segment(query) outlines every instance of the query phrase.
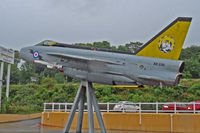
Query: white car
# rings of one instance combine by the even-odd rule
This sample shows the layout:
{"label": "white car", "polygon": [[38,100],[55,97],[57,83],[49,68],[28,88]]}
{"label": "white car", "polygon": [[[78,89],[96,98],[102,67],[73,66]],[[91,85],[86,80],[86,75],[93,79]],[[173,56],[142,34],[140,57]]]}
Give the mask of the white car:
{"label": "white car", "polygon": [[132,102],[126,101],[121,101],[119,102],[114,106],[113,110],[116,111],[124,111],[131,112],[135,112],[141,108]]}

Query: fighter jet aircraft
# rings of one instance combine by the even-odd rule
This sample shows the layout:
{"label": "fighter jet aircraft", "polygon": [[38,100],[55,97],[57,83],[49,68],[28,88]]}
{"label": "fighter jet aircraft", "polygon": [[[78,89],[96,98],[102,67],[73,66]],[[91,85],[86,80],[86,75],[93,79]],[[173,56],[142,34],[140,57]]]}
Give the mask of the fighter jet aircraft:
{"label": "fighter jet aircraft", "polygon": [[87,81],[97,83],[112,85],[116,87],[123,87],[127,88],[142,87],[143,85],[168,86],[176,86],[179,82],[179,80],[182,74],[184,66],[184,62],[178,60],[180,55],[183,44],[188,31],[192,18],[188,17],[179,17],[170,24],[146,43],[137,51],[134,53],[129,53],[125,52],[115,51],[104,49],[85,47],[73,45],[59,43],[52,41],[44,41],[34,46],[25,47],[20,50],[20,54],[23,59],[27,61],[47,66],[48,68],[57,69],[64,73],[66,75],[83,81]]}

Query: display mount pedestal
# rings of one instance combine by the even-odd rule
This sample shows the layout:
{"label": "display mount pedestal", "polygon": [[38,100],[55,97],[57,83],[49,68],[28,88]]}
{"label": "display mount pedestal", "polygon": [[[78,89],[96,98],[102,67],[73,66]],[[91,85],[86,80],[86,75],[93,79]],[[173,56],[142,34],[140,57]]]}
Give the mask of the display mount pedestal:
{"label": "display mount pedestal", "polygon": [[79,112],[78,116],[76,132],[79,133],[83,132],[82,131],[82,124],[83,120],[84,106],[86,99],[86,95],[87,97],[87,103],[88,115],[89,133],[94,133],[94,127],[93,110],[93,105],[95,110],[97,118],[101,131],[101,133],[106,133],[106,130],[104,124],[99,108],[94,91],[94,89],[92,83],[87,81],[81,81],[81,83],[77,93],[72,107],[64,130],[64,133],[69,133],[70,128],[75,114],[76,110],[79,104]]}

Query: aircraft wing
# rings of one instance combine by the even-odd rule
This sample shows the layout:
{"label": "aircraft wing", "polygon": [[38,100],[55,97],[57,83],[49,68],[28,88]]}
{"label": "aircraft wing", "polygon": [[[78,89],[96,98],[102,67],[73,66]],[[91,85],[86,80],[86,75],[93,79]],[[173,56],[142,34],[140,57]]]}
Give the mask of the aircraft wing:
{"label": "aircraft wing", "polygon": [[62,57],[68,59],[77,60],[88,61],[92,61],[97,62],[110,64],[117,65],[121,65],[121,63],[118,63],[106,60],[97,59],[84,57],[79,56],[75,55],[66,54],[54,53],[46,53],[49,55],[53,56]]}

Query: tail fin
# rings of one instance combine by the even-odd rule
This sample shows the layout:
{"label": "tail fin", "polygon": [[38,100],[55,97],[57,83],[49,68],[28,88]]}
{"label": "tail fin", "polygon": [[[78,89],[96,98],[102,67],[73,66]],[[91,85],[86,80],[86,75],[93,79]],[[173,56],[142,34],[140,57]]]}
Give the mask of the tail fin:
{"label": "tail fin", "polygon": [[170,24],[155,36],[140,48],[135,54],[139,56],[142,56],[160,58],[169,59],[178,60],[179,57],[182,49],[183,44],[189,28],[192,18],[188,17],[179,17],[176,19]]}

